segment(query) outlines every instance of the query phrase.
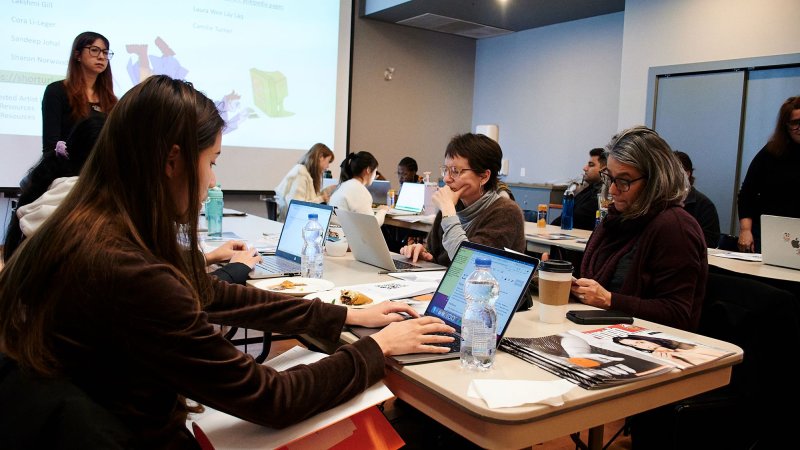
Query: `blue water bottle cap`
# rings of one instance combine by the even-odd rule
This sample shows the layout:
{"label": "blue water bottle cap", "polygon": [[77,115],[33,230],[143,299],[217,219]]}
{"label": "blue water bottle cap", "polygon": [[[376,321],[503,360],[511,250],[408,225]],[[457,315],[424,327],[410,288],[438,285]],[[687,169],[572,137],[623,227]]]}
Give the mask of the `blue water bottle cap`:
{"label": "blue water bottle cap", "polygon": [[476,258],[475,265],[478,267],[490,267],[491,265],[491,260],[486,258]]}
{"label": "blue water bottle cap", "polygon": [[309,213],[308,215],[308,219],[310,220],[314,219],[318,219],[318,214],[316,213]]}

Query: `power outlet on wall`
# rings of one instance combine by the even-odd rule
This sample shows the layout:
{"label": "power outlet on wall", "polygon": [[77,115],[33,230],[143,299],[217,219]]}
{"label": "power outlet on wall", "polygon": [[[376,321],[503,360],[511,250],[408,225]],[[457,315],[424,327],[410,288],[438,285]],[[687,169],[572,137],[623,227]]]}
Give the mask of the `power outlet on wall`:
{"label": "power outlet on wall", "polygon": [[520,177],[525,177],[526,175],[526,170],[523,166],[523,168],[520,168]]}

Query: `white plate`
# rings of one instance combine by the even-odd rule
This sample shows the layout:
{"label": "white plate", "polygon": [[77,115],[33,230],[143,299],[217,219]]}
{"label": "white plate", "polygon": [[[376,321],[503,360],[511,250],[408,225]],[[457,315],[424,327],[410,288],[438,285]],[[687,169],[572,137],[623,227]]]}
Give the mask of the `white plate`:
{"label": "white plate", "polygon": [[[326,303],[330,303],[338,305],[343,305],[340,301],[341,289],[337,288],[335,289],[318,292],[304,296],[304,298],[308,299],[319,298]],[[351,306],[350,307],[358,309],[359,308],[370,306],[374,304],[384,301],[380,299],[373,299],[373,302],[365,305]]]}
{"label": "white plate", "polygon": [[[333,282],[323,279],[296,277],[282,277],[276,278],[263,279],[253,283],[252,284],[258,288],[271,291],[300,297],[320,291],[326,291],[332,289],[335,285]],[[289,280],[294,283],[302,285],[287,289],[272,289],[278,286],[285,280]]]}

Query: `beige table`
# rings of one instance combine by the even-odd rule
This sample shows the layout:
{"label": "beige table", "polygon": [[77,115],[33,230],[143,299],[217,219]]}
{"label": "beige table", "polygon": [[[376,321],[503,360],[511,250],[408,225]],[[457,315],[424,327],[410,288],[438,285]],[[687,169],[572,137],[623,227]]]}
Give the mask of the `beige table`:
{"label": "beige table", "polygon": [[[742,361],[743,351],[735,345],[637,319],[635,324],[733,351],[733,355],[702,366],[616,387],[591,391],[576,387],[568,393],[566,403],[558,407],[535,405],[490,410],[482,400],[466,397],[467,388],[472,378],[547,380],[558,379],[555,375],[502,351],[498,352],[494,370],[484,373],[466,372],[461,369],[457,360],[406,366],[389,364],[385,383],[395,395],[481,447],[515,449],[527,447],[590,428],[589,448],[602,449],[603,424],[617,420],[726,385],[730,382],[732,366]],[[506,336],[518,337],[551,335],[568,329],[591,329],[599,326],[582,326],[567,322],[557,325],[540,323],[535,308],[515,315]],[[356,338],[349,333],[343,333],[343,339],[348,342]],[[574,304],[572,309],[589,309],[586,305]]]}
{"label": "beige table", "polygon": [[[586,244],[584,240],[588,239],[592,232],[591,230],[571,229],[573,230],[562,230],[559,226],[547,225],[541,229],[535,222],[525,222],[525,235],[527,243],[527,251],[537,253],[551,252],[551,247],[555,246],[570,250],[584,252]],[[557,240],[549,239],[548,236],[557,234],[575,236],[574,239]]]}
{"label": "beige table", "polygon": [[[533,365],[504,352],[498,352],[495,368],[489,372],[479,373],[461,371],[458,360],[408,366],[388,365],[385,382],[395,395],[476,444],[488,448],[523,448],[590,428],[589,448],[598,449],[602,447],[603,424],[620,419],[726,385],[730,382],[732,366],[742,360],[743,352],[738,346],[638,319],[635,324],[733,351],[733,355],[705,365],[607,389],[591,391],[576,387],[568,393],[566,403],[558,407],[535,405],[492,410],[483,401],[466,397],[467,386],[473,378],[551,380],[557,377]],[[380,275],[377,268],[355,261],[350,253],[343,257],[325,257],[325,277],[338,285],[374,282],[388,279],[388,275]],[[532,310],[516,314],[506,336],[518,337],[551,335],[568,329],[590,329],[598,326],[580,326],[567,321],[562,324],[545,324],[537,321],[537,302]],[[280,224],[257,218],[234,218],[223,221],[223,230],[235,232],[244,238],[266,231],[273,232]],[[348,331],[342,334],[343,342],[352,342],[357,338]],[[571,304],[570,309],[590,309],[586,304]]]}
{"label": "beige table", "polygon": [[761,262],[754,262],[720,257],[713,254],[715,249],[709,249],[708,260],[709,264],[723,269],[743,274],[785,281],[800,282],[800,270],[793,269],[765,264]]}

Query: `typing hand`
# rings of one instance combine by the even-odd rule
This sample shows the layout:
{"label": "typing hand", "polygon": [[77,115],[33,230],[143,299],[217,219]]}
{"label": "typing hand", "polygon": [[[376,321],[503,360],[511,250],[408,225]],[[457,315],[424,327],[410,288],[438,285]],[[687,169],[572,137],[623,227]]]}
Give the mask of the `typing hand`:
{"label": "typing hand", "polygon": [[420,259],[424,261],[433,261],[433,255],[426,250],[422,244],[415,244],[417,243],[405,246],[400,249],[400,254],[412,260],[413,263],[415,263]]}

